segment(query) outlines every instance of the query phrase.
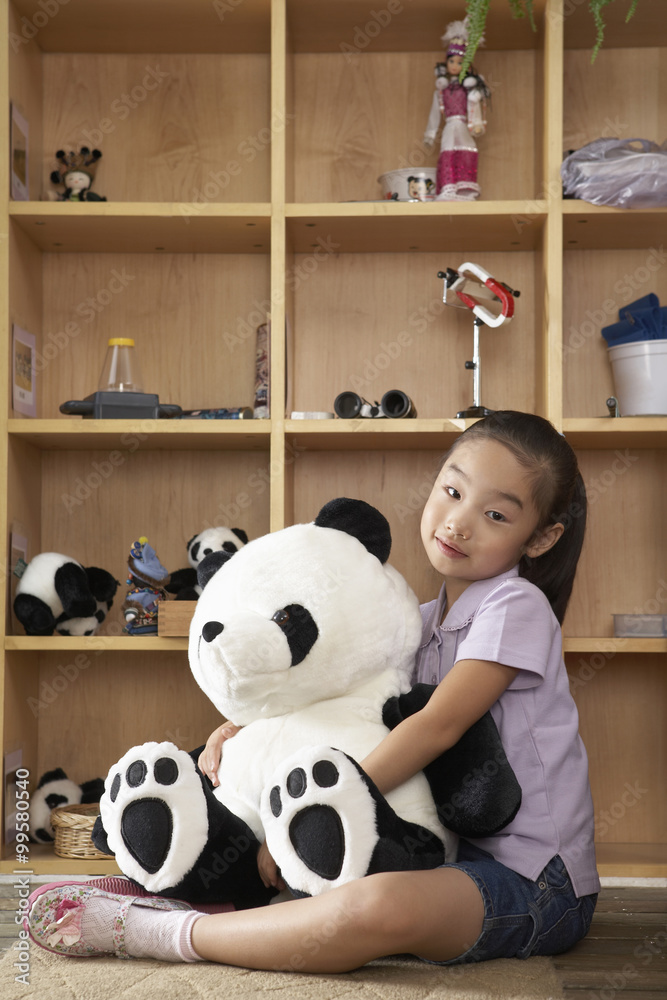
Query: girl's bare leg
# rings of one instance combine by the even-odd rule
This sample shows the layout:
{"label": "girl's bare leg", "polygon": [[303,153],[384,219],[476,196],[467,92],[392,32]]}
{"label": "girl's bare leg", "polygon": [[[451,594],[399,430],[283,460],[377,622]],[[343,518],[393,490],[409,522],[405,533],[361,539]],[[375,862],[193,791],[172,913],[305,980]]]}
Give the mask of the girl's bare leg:
{"label": "girl's bare leg", "polygon": [[376,958],[394,954],[408,953],[438,961],[457,957],[474,944],[481,932],[484,914],[482,897],[473,880],[458,868],[442,868],[428,871],[376,874],[348,884],[323,895],[249,910],[202,916],[192,928],[192,944],[198,955],[207,960],[256,969],[313,972],[339,972],[352,970]]}

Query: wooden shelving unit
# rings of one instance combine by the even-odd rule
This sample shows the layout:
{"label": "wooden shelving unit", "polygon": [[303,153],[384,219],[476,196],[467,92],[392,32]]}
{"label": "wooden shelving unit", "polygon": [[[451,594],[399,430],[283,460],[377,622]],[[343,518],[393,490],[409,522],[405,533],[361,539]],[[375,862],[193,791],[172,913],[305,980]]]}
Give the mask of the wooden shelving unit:
{"label": "wooden shelving unit", "polygon": [[[462,14],[458,0],[412,0],[376,32],[366,30],[371,14],[362,0],[245,0],[242,4],[187,0],[72,0],[36,25],[32,0],[1,0],[0,107],[8,136],[7,108],[14,102],[30,123],[30,202],[9,202],[8,158],[2,166],[0,267],[3,384],[10,389],[0,420],[0,468],[7,485],[0,502],[8,565],[12,530],[28,536],[32,554],[52,548],[113,571],[122,582],[130,542],[146,533],[169,569],[184,566],[186,539],[209,523],[243,527],[251,537],[310,518],[333,495],[357,495],[380,507],[393,525],[393,561],[424,601],[435,593],[439,582],[420,554],[419,515],[441,454],[467,425],[454,414],[471,402],[471,323],[443,305],[438,271],[471,258],[522,292],[511,326],[482,334],[484,405],[538,412],[552,420],[578,451],[591,502],[588,539],[564,630],[566,658],[589,755],[596,811],[615,820],[599,824],[599,866],[603,875],[667,875],[664,732],[667,727],[667,639],[613,639],[612,613],[667,610],[665,522],[667,417],[610,419],[604,404],[614,385],[600,330],[627,301],[653,290],[667,302],[662,243],[667,211],[620,211],[562,199],[559,169],[563,153],[604,133],[662,138],[667,134],[666,27],[658,3],[644,2],[628,26],[610,4],[604,49],[590,66],[593,37],[586,4],[565,13],[561,0],[536,1],[538,31],[511,19],[508,4],[493,2],[479,65],[494,91],[489,126],[480,146],[481,199],[474,203],[383,203],[376,178],[399,165],[436,165],[421,144],[443,26]],[[98,636],[81,639],[24,637],[11,619],[8,571],[2,582],[6,610],[1,656],[3,751],[20,750],[33,778],[58,765],[80,781],[103,773],[129,745],[166,738],[189,750],[205,740],[217,716],[188,673],[186,639],[125,637],[116,606]],[[60,415],[59,403],[94,392],[108,336],[135,336],[148,390],[188,408],[252,403],[256,325],[269,313],[272,325],[271,420],[233,422],[91,421]],[[98,144],[103,153],[95,188],[107,202],[71,206],[46,200],[56,149]],[[350,388],[371,399],[398,387],[413,398],[419,417],[408,421],[314,421],[291,419],[292,411],[332,410],[336,394]],[[29,420],[11,410],[10,347],[14,322],[35,334],[41,360],[38,417]],[[114,865],[57,860],[49,849],[35,848],[30,861],[35,872],[103,872]],[[2,848],[0,871],[14,870],[10,843]],[[108,294],[112,274],[124,275],[121,291]],[[627,785],[641,790],[630,807],[623,798]]]}

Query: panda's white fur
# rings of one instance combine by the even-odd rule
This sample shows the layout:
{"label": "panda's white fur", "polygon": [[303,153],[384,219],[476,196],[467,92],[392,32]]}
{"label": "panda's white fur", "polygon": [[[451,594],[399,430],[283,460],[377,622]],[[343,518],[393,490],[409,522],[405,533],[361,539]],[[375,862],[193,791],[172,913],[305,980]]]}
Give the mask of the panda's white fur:
{"label": "panda's white fur", "polygon": [[189,564],[194,570],[209,553],[224,550],[225,544],[232,545],[237,549],[241,548],[245,543],[231,528],[222,526],[205,529],[188,541],[187,547]]}
{"label": "panda's white fur", "polygon": [[68,556],[53,552],[45,552],[37,555],[29,562],[17,586],[16,594],[27,593],[42,600],[51,610],[56,620],[63,612],[63,606],[55,587],[55,579],[57,570],[67,564],[71,563],[82,568],[77,561]]}
{"label": "panda's white fur", "polygon": [[[408,690],[422,627],[417,599],[399,572],[370,553],[360,541],[343,531],[310,523],[292,526],[247,543],[212,576],[198,601],[190,630],[189,661],[195,680],[225,718],[245,728],[224,745],[216,797],[249,825],[260,841],[264,839],[259,799],[277,764],[302,747],[325,744],[340,748],[360,762],[388,732],[381,718],[386,700]],[[443,839],[448,839],[437,817],[427,781],[421,772],[386,798],[401,817],[423,825]],[[272,618],[277,610],[294,604],[306,607],[317,627],[318,637],[301,663],[294,665],[286,635]],[[224,626],[210,642],[203,637],[204,626],[211,621]]]}

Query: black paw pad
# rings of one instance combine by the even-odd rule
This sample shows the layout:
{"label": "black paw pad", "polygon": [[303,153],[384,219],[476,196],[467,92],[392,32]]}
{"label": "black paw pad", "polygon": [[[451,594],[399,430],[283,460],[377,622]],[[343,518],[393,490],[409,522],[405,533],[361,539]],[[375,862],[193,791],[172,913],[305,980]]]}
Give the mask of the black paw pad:
{"label": "black paw pad", "polygon": [[315,874],[328,881],[333,881],[340,875],[345,855],[345,838],[343,826],[338,812],[330,806],[318,804],[307,807],[295,814],[289,826],[289,836],[296,853],[304,864]]}
{"label": "black paw pad", "polygon": [[282,802],[279,788],[276,784],[271,790],[270,795],[270,806],[273,816],[277,818],[281,815],[282,809]]}
{"label": "black paw pad", "polygon": [[290,772],[286,781],[287,793],[293,798],[299,798],[305,793],[307,786],[307,780],[305,772],[302,767],[297,767]]}
{"label": "black paw pad", "polygon": [[325,788],[332,787],[338,782],[339,777],[339,773],[334,763],[328,760],[319,760],[313,766],[313,777],[318,786]]}
{"label": "black paw pad", "polygon": [[128,767],[126,774],[126,780],[130,787],[139,787],[145,780],[147,773],[147,767],[143,760],[137,760]]}

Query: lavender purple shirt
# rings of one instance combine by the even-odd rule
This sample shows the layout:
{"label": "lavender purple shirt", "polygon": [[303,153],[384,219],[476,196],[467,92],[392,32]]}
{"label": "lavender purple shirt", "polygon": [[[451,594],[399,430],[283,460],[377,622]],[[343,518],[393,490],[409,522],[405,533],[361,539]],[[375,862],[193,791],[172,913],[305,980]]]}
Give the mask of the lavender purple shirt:
{"label": "lavender purple shirt", "polygon": [[588,759],[578,731],[578,713],[570,692],[563,657],[560,627],[543,592],[519,575],[517,567],[496,577],[472,583],[456,601],[441,624],[446,597],[444,584],[437,600],[421,606],[423,630],[413,681],[438,684],[458,660],[477,659],[492,661],[516,668],[520,671],[491,709],[507,756],[522,789],[522,804],[514,820],[496,836],[472,841],[509,868],[534,881],[553,856],[561,855],[578,897],[596,892],[601,888],[595,863],[593,806],[588,777]]}

